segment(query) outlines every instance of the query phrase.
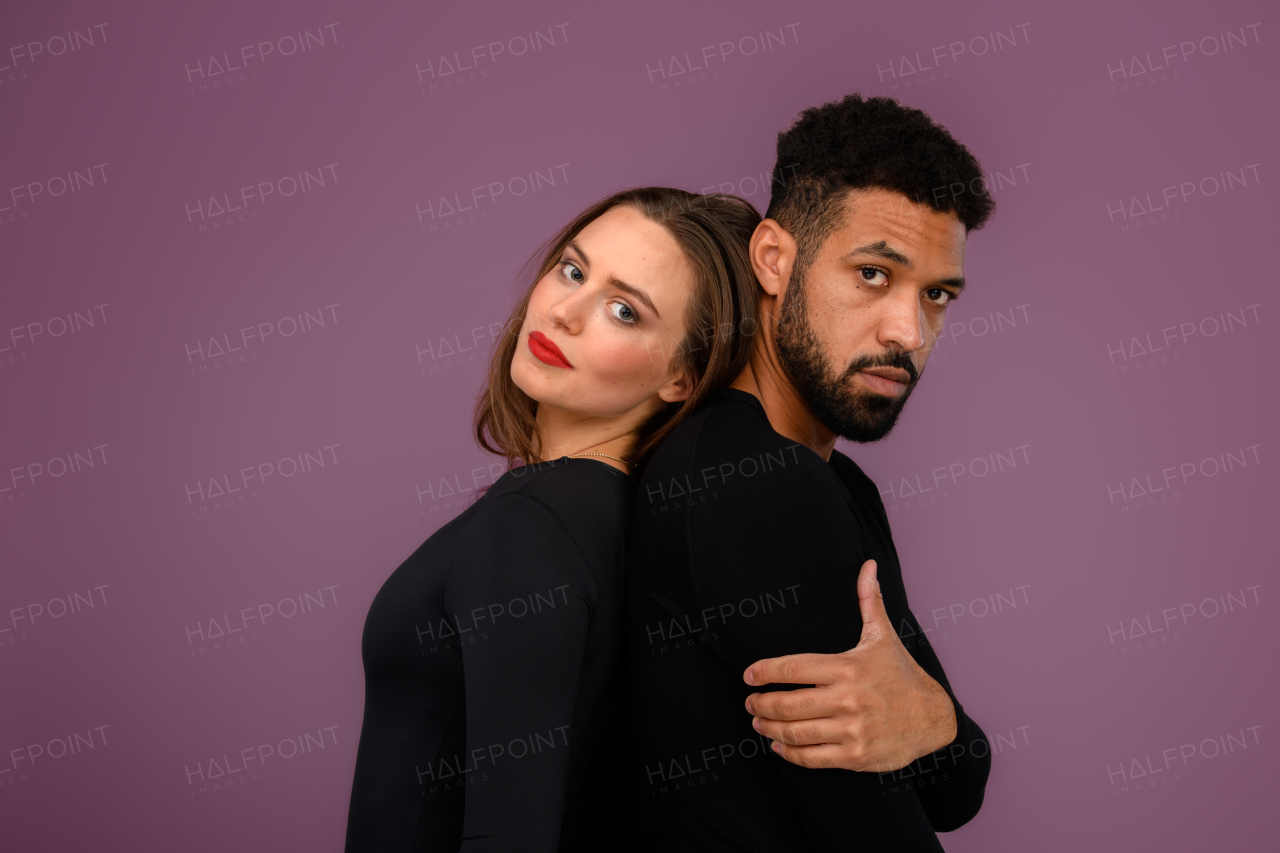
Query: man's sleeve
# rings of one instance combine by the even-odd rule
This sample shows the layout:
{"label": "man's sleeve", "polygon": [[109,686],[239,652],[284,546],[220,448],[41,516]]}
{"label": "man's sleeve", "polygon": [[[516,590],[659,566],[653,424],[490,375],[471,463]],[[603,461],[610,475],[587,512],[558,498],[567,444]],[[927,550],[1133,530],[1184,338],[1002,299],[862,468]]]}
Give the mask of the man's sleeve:
{"label": "man's sleeve", "polygon": [[[811,463],[801,456],[800,463],[724,484],[713,500],[686,515],[691,580],[700,613],[694,616],[718,637],[710,647],[739,680],[745,668],[759,659],[795,653],[840,653],[856,646],[862,629],[855,583],[861,563],[873,554],[850,519],[849,496],[815,455]],[[941,851],[940,846],[911,784],[895,783],[885,775],[837,769],[815,770],[796,766],[773,754],[767,757],[789,791],[811,842],[817,850],[902,851]],[[755,737],[749,714],[742,708],[741,736]],[[793,690],[797,685],[769,685],[765,690]],[[755,690],[743,682],[742,699]]]}
{"label": "man's sleeve", "polygon": [[991,750],[985,734],[975,721],[968,717],[952,690],[940,663],[914,615],[908,610],[909,625],[923,641],[908,645],[909,652],[920,666],[945,689],[954,706],[957,724],[957,735],[951,743],[932,754],[922,757],[896,774],[902,779],[907,770],[924,778],[941,775],[945,777],[942,784],[930,784],[919,787],[917,793],[933,828],[938,832],[954,831],[976,816],[984,800],[985,787],[991,768]]}
{"label": "man's sleeve", "polygon": [[499,497],[475,519],[450,570],[446,593],[447,613],[469,631],[459,631],[465,686],[467,764],[472,768],[466,790],[461,851],[557,851],[569,773],[570,748],[576,745],[572,724],[590,619],[590,574],[568,531],[548,508],[535,498],[513,493]]}
{"label": "man's sleeve", "polygon": [[[908,651],[925,672],[941,685],[953,702],[957,724],[957,735],[951,743],[934,753],[922,757],[896,774],[901,780],[911,779],[905,773],[913,773],[919,779],[944,777],[942,783],[917,786],[917,793],[933,828],[938,832],[954,831],[976,816],[983,802],[991,765],[990,745],[983,731],[964,711],[949,683],[940,661],[919,622],[907,604],[905,617],[895,625]],[[881,497],[875,493],[875,508],[887,535],[890,527]],[[894,580],[900,587],[902,602],[907,603],[905,585],[900,572]],[[896,547],[888,535],[895,565],[899,563]]]}

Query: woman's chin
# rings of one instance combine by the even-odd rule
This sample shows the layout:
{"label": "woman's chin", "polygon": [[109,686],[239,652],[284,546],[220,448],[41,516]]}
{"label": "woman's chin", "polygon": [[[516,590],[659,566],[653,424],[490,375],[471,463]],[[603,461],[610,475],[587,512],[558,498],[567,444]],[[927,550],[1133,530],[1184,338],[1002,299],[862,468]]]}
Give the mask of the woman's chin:
{"label": "woman's chin", "polygon": [[510,375],[513,383],[518,389],[535,401],[541,402],[549,393],[548,383],[548,377],[541,376],[534,366],[521,365],[513,361]]}

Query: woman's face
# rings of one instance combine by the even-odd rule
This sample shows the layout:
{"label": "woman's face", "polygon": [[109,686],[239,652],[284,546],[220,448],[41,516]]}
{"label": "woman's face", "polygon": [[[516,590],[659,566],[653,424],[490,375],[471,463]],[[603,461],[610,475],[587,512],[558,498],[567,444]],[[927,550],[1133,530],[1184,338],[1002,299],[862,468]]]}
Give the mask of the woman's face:
{"label": "woman's face", "polygon": [[645,417],[670,402],[686,399],[692,389],[682,373],[673,377],[669,370],[673,354],[685,335],[684,316],[695,278],[692,269],[671,234],[629,205],[612,208],[585,227],[564,250],[555,267],[534,285],[510,370],[513,383],[541,405],[574,414],[605,418]]}

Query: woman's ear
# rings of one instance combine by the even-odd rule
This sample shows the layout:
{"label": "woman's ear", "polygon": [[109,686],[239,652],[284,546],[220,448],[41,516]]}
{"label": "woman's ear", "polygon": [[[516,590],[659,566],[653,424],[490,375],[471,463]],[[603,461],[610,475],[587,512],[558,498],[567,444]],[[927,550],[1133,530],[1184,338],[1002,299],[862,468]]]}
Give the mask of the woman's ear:
{"label": "woman's ear", "polygon": [[694,381],[685,367],[681,366],[675,376],[659,389],[658,394],[661,399],[668,403],[680,402],[686,400],[691,396],[694,386]]}

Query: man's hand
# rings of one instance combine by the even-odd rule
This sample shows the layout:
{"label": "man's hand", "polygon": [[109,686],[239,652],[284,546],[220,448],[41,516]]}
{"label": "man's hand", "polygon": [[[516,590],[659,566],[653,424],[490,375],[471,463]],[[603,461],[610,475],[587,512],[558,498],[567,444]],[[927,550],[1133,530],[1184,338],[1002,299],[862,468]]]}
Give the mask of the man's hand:
{"label": "man's hand", "polygon": [[863,626],[858,646],[841,654],[799,654],[757,661],[744,672],[744,680],[753,687],[773,683],[814,684],[811,688],[751,694],[745,702],[757,731],[774,741],[773,749],[789,762],[811,768],[841,768],[858,771],[885,772],[896,770],[950,743],[958,732],[953,702],[944,689],[915,662],[901,642],[888,617],[876,576],[876,562],[868,559],[861,568],[856,585]]}

